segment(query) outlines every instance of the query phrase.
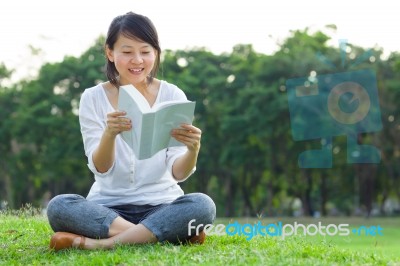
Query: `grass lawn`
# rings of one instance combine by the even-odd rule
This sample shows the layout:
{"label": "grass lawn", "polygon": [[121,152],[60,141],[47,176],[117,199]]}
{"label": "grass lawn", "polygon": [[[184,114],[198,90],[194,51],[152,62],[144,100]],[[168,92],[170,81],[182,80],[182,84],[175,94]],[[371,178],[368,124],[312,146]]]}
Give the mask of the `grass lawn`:
{"label": "grass lawn", "polygon": [[[351,228],[362,225],[380,225],[383,229],[383,236],[331,236],[327,237],[313,236],[290,236],[283,239],[281,237],[257,236],[248,241],[245,236],[212,235],[208,236],[204,245],[181,245],[161,244],[129,246],[120,246],[112,250],[104,251],[94,251],[72,250],[57,252],[48,250],[49,240],[53,232],[50,228],[45,217],[38,215],[33,215],[26,210],[15,213],[0,213],[0,265],[400,265],[400,219],[372,219],[368,220],[353,218],[347,221],[340,219],[324,219],[314,220],[310,219],[296,220],[306,224],[322,222],[324,224],[335,223],[333,224],[349,223]],[[253,223],[258,221],[245,219],[238,220],[232,219],[218,219],[215,224],[222,223],[227,224],[233,221],[237,221],[241,223]],[[293,224],[294,220],[262,219],[262,224],[280,222]]]}
{"label": "grass lawn", "polygon": [[[307,243],[319,244],[333,246],[340,250],[348,252],[354,252],[368,256],[377,256],[395,262],[394,265],[400,265],[400,217],[396,218],[377,218],[345,217],[315,218],[289,218],[264,218],[260,220],[253,218],[241,218],[237,219],[229,218],[221,219],[217,221],[226,224],[233,223],[237,221],[241,224],[253,224],[261,221],[264,226],[271,223],[277,224],[280,222],[294,226],[295,222],[307,225],[312,224],[316,225],[320,222],[322,226],[325,226],[325,236],[318,234],[314,236],[304,236],[304,231],[299,228],[297,237],[289,236],[285,238],[285,241],[294,238],[298,238],[302,239]],[[340,224],[347,224],[351,234],[344,236],[337,235],[331,236],[326,233],[326,227],[331,224],[338,226]],[[377,232],[378,225],[381,229],[381,235]],[[358,229],[358,231],[352,232]]]}

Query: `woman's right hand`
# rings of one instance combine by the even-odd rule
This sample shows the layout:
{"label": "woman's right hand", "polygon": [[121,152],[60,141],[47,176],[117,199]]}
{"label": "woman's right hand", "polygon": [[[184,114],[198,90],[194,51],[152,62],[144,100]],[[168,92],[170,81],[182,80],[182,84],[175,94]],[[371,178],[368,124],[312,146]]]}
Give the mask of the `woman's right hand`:
{"label": "woman's right hand", "polygon": [[112,136],[116,136],[117,135],[123,131],[127,131],[131,130],[132,126],[131,120],[130,119],[126,117],[126,112],[124,111],[114,111],[116,112],[108,113],[107,116],[107,125],[106,132],[112,135]]}

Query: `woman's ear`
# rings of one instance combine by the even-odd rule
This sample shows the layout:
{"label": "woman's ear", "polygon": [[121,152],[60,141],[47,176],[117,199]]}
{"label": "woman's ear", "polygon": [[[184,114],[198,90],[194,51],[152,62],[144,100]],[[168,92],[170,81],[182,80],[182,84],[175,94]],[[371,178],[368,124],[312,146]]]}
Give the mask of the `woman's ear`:
{"label": "woman's ear", "polygon": [[105,53],[107,57],[110,62],[114,62],[113,50],[111,50],[108,46],[107,44],[105,48]]}

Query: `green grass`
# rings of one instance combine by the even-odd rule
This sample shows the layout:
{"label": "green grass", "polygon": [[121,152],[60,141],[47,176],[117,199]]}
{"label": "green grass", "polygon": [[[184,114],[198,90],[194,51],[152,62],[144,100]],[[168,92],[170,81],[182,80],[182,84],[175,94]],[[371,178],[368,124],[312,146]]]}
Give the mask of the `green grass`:
{"label": "green grass", "polygon": [[[359,235],[351,233],[347,236],[341,236],[337,235],[333,236],[326,235],[322,236],[318,234],[315,236],[304,236],[302,230],[299,230],[301,236],[296,236],[308,243],[328,245],[333,246],[340,250],[348,252],[354,252],[368,256],[373,255],[387,260],[397,262],[400,266],[400,218],[372,218],[368,219],[359,217],[332,217],[330,218],[280,218],[266,218],[260,219],[248,218],[234,219],[230,218],[222,219],[218,222],[226,224],[237,221],[242,224],[248,223],[253,224],[259,221],[264,225],[272,223],[276,224],[281,221],[284,224],[289,224],[294,225],[295,222],[300,223],[305,225],[312,224],[318,225],[318,221],[325,227],[330,224],[338,225],[341,224],[349,224],[348,228],[351,230],[364,226],[368,228],[380,226],[382,229],[382,235],[377,234],[373,236],[373,232],[366,232],[363,228]],[[285,241],[294,237],[286,237]]]}
{"label": "green grass", "polygon": [[[212,235],[208,236],[204,245],[184,245],[180,246],[167,244],[120,246],[112,250],[104,251],[100,250],[94,251],[72,250],[57,252],[48,250],[49,240],[53,232],[49,226],[45,217],[26,210],[17,212],[0,213],[0,265],[400,265],[400,255],[396,254],[400,251],[399,219],[386,219],[370,220],[371,224],[379,222],[384,229],[384,236],[380,239],[353,237],[346,239],[338,237],[325,238],[309,237],[288,237],[284,239],[277,237],[264,237],[258,236],[248,241],[242,236],[220,236]],[[356,220],[352,219],[349,224],[366,224],[365,220]],[[229,219],[219,219],[216,223],[229,223]],[[267,222],[276,222],[279,220],[268,220],[262,219],[263,225]],[[297,222],[315,223],[314,219]],[[256,220],[240,220],[239,222],[243,223]],[[326,224],[333,220],[321,220]],[[337,220],[332,223],[345,223]]]}

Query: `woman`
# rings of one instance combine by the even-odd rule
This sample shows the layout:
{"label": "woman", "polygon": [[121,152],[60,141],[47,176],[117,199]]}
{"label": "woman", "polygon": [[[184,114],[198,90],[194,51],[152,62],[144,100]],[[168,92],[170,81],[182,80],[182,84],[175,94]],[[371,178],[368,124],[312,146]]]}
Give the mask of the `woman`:
{"label": "woman", "polygon": [[195,220],[191,225],[211,224],[215,218],[215,205],[211,198],[201,193],[184,194],[178,183],[184,181],[194,172],[200,147],[201,130],[193,125],[185,124],[171,132],[171,136],[185,145],[180,147],[171,147],[157,153],[149,159],[138,160],[129,147],[121,138],[120,133],[124,131],[135,130],[130,120],[126,118],[124,110],[117,110],[119,86],[131,84],[146,98],[150,106],[169,100],[179,100],[186,99],[185,93],[176,86],[156,78],[160,62],[161,49],[155,27],[147,17],[130,12],[114,19],[109,28],[105,45],[105,52],[107,60],[106,71],[108,81],[85,90],[80,100],[79,117],[86,156],[88,157],[88,166],[94,175],[95,181],[87,197],[72,194],[58,195],[49,202],[47,212],[50,225],[55,232],[50,241],[50,248],[57,250],[70,248],[93,249],[105,249],[112,248],[117,244],[130,244],[163,242],[182,243],[180,242],[203,243],[206,234],[188,230],[188,221]]}

